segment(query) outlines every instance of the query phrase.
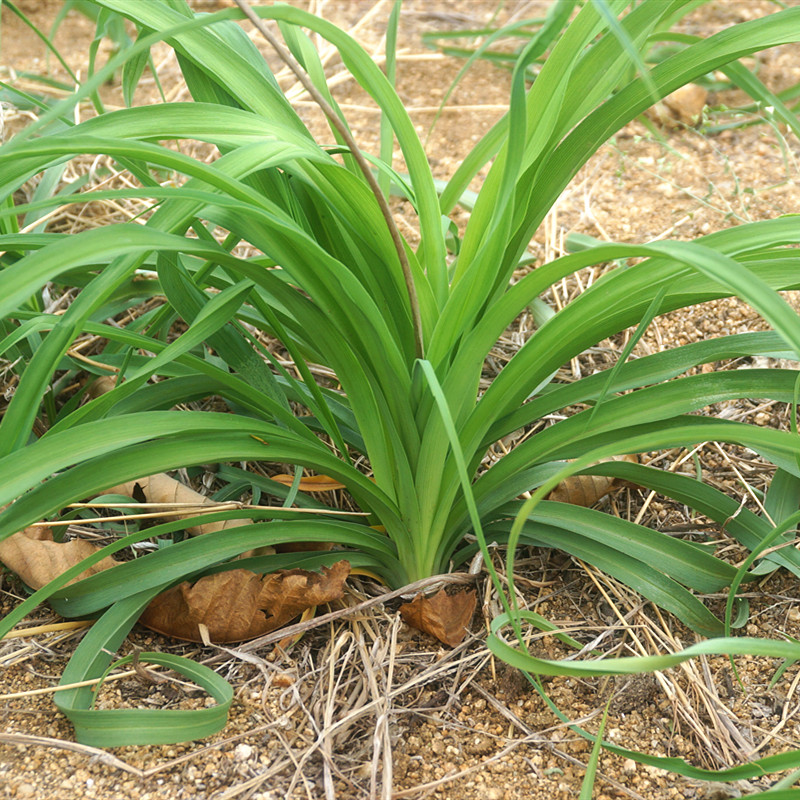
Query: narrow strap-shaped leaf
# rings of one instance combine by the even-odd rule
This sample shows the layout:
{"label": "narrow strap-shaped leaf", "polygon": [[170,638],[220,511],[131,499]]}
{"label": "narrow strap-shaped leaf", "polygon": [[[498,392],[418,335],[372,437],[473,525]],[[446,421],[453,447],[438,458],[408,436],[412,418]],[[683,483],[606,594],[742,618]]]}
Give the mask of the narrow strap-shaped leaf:
{"label": "narrow strap-shaped leaf", "polygon": [[[508,613],[511,609],[509,603],[493,564],[487,545],[469,477],[465,458],[458,439],[458,435],[443,392],[430,362],[420,360],[419,366],[435,397],[437,405],[457,467],[460,484],[469,512],[475,534],[485,560],[485,564],[503,606]],[[436,552],[437,559],[442,559],[443,553]],[[438,560],[433,563],[439,564]]]}
{"label": "narrow strap-shaped leaf", "polygon": [[[519,184],[519,225],[509,245],[507,263],[511,269],[548,211],[571,179],[591,155],[620,128],[652,104],[651,93],[641,78],[637,78],[589,114],[573,128],[556,148],[522,175]],[[698,77],[752,52],[796,41],[800,32],[800,9],[789,8],[756,20],[742,23],[719,32],[675,55],[653,68],[650,75],[661,97]],[[647,4],[641,4],[638,9],[650,10]]]}
{"label": "narrow strap-shaped leaf", "polygon": [[[717,591],[730,584],[737,573],[736,568],[714,556],[700,545],[685,541],[597,510],[569,504],[543,501],[529,519],[533,530],[539,522],[563,530],[565,536],[572,532],[601,543],[638,559],[645,563],[656,564],[658,569],[676,580],[701,592],[710,593]],[[513,504],[503,508],[515,513],[517,509]],[[750,581],[755,577],[748,574]]]}
{"label": "narrow strap-shaped leaf", "polygon": [[603,387],[592,409],[589,421],[590,425],[598,409],[602,406],[621,370],[634,348],[658,313],[665,294],[667,290],[667,286],[662,286],[649,305],[643,318],[617,358],[613,367],[609,370]]}
{"label": "narrow strap-shaped leaf", "polygon": [[522,443],[504,458],[509,458],[511,463],[520,463],[534,452],[551,453],[560,445],[555,442],[577,441],[589,434],[598,434],[606,430],[626,428],[688,413],[725,400],[752,397],[754,380],[762,397],[791,403],[796,375],[792,370],[732,370],[684,377],[619,396],[608,398],[598,410],[588,409],[561,421]]}
{"label": "narrow strap-shaped leaf", "polygon": [[[28,125],[4,145],[4,149],[9,150],[33,137],[35,133],[44,130],[56,120],[62,120],[69,117],[71,111],[81,100],[92,96],[103,84],[112,79],[115,71],[121,68],[126,61],[143,51],[147,51],[165,37],[184,31],[188,31],[208,24],[208,19],[200,19],[182,20],[172,28],[160,31],[137,41],[125,50],[109,59],[107,63],[87,80],[80,84],[76,90],[42,114],[32,123]],[[0,191],[0,196],[5,196],[4,192]]]}
{"label": "narrow strap-shaped leaf", "polygon": [[[771,773],[797,768],[800,764],[800,749],[766,757],[727,769],[715,770],[699,768],[680,758],[655,756],[639,751],[626,749],[604,740],[603,747],[608,751],[624,758],[698,780],[734,781],[751,778],[761,778]],[[544,690],[540,682],[529,672],[528,677],[534,688],[554,715],[573,731],[589,741],[595,741],[595,735],[573,722],[574,717],[567,716],[559,709]],[[737,638],[727,640],[718,638],[710,642],[703,642],[703,646],[719,647],[722,654],[728,653],[728,642],[746,646],[750,643],[763,642],[768,645],[774,643],[758,640]],[[695,645],[679,653],[678,657],[691,657],[695,655],[706,655],[704,649]],[[795,797],[796,793],[789,789],[789,793],[777,791],[778,798],[788,800]],[[504,641],[493,632],[490,636],[490,647],[495,645],[494,638]],[[771,791],[752,795],[758,797],[772,797]],[[537,619],[531,618],[531,625],[537,625]],[[757,655],[769,655],[760,651]],[[796,653],[791,660],[796,660]]]}
{"label": "narrow strap-shaped leaf", "polygon": [[254,9],[261,18],[273,18],[310,28],[338,47],[343,61],[361,87],[371,95],[391,123],[404,157],[417,200],[421,234],[420,259],[426,268],[427,277],[437,301],[441,303],[446,295],[447,278],[446,251],[440,221],[439,204],[428,160],[408,113],[388,80],[366,51],[345,33],[326,21],[288,5],[277,5]]}
{"label": "narrow strap-shaped leaf", "polygon": [[[294,513],[301,518],[271,522],[256,522],[190,538],[95,574],[77,583],[50,593],[49,602],[63,616],[72,617],[93,614],[128,595],[145,589],[162,587],[180,582],[219,564],[225,569],[233,568],[227,562],[246,551],[263,546],[303,541],[326,542],[349,545],[368,554],[372,563],[383,563],[391,572],[398,555],[386,536],[364,525]],[[340,558],[346,558],[346,553],[340,553]]]}
{"label": "narrow strap-shaped leaf", "polygon": [[564,473],[563,478],[602,458],[625,453],[665,449],[705,441],[727,441],[756,450],[777,465],[797,475],[798,468],[794,457],[800,447],[796,437],[789,433],[726,420],[688,415],[671,418],[647,424],[622,427],[606,432],[581,436],[564,448],[558,448],[528,460],[514,456],[523,446],[518,447],[502,459],[475,482],[475,491],[480,503],[485,494],[499,489],[507,478],[525,467],[545,461],[565,459],[582,459],[589,452],[597,452],[596,457],[583,463],[576,462]]}
{"label": "narrow strap-shaped leaf", "polygon": [[[636,359],[622,364],[608,387],[608,392],[615,393],[654,384],[677,377],[692,367],[721,360],[761,355],[776,358],[792,359],[793,354],[778,335],[770,331],[738,334],[696,342]],[[528,402],[497,422],[489,431],[484,442],[486,446],[546,415],[575,404],[596,401],[608,380],[606,372],[591,375],[569,384],[551,384]]]}
{"label": "narrow strap-shaped leaf", "polygon": [[591,751],[583,781],[581,790],[579,800],[592,800],[594,787],[599,759],[602,747],[603,736],[607,722],[610,699],[607,703],[598,731],[596,739]]}
{"label": "narrow strap-shaped leaf", "polygon": [[[0,469],[8,477],[0,488],[0,505],[20,497],[19,501],[0,514],[15,516],[29,501],[30,494],[20,498],[28,489],[40,490],[39,483],[54,472],[76,462],[85,464],[74,468],[94,477],[82,490],[78,483],[65,491],[76,499],[120,482],[189,463],[180,461],[184,445],[195,463],[248,459],[304,464],[345,483],[357,494],[375,495],[369,503],[363,495],[366,508],[383,505],[388,498],[371,480],[338,458],[318,440],[298,437],[293,433],[270,423],[242,416],[209,412],[165,411],[118,416],[90,423],[41,439],[26,448],[24,454],[8,456],[0,461]],[[101,456],[116,462],[114,477],[87,463]],[[164,466],[148,468],[145,452],[149,450]],[[19,530],[38,519],[32,510],[32,518],[19,517],[15,523]],[[54,489],[54,480],[70,485],[69,471],[50,480],[47,485]],[[60,508],[57,501],[38,512],[39,518]],[[390,504],[384,508],[390,520],[394,515]],[[217,458],[208,450],[207,457],[199,454],[207,448],[217,452]],[[124,455],[127,446],[136,448]],[[231,455],[223,456],[222,450],[228,450]]]}
{"label": "narrow strap-shaped leaf", "polygon": [[[772,524],[767,520],[742,507],[739,501],[692,477],[635,463],[616,461],[608,461],[582,470],[580,474],[599,474],[623,479],[658,492],[688,506],[715,521],[728,533],[747,548],[755,549],[772,528]],[[781,547],[766,555],[762,563],[753,567],[752,574],[762,574],[774,571],[779,565],[784,567],[800,577],[800,552],[790,547]],[[779,514],[776,506],[774,519],[783,520],[797,510],[796,493],[796,484],[800,479],[782,470],[777,470],[767,493],[784,490],[788,498],[785,508]]]}
{"label": "narrow strap-shaped leaf", "polygon": [[764,502],[764,508],[772,522],[776,524],[787,518],[800,508],[800,478],[784,470],[778,469],[772,477]]}
{"label": "narrow strap-shaped leaf", "polygon": [[[564,675],[576,677],[633,674],[667,669],[701,655],[744,655],[800,659],[800,645],[792,642],[743,637],[731,638],[717,638],[695,644],[678,653],[637,657],[620,657],[582,661],[551,661],[537,658],[521,651],[500,637],[499,631],[511,622],[504,613],[493,620],[487,644],[490,650],[507,662],[520,669],[540,675]],[[519,611],[520,618],[524,619],[527,611]],[[796,751],[796,759],[800,762],[800,751]]]}
{"label": "narrow strap-shaped leaf", "polygon": [[[210,299],[197,287],[175,253],[164,252],[159,254],[158,263],[159,275],[168,300],[190,326],[190,330],[196,328],[203,318],[207,317],[211,306],[219,303],[221,296],[232,291],[244,300],[253,284],[248,281],[240,283],[238,291],[234,285]],[[231,326],[218,325],[199,339],[197,343],[207,341],[243,379],[257,390],[264,393],[275,403],[289,410],[288,402],[267,365]],[[147,368],[149,373],[154,375],[158,366],[154,363]],[[169,360],[169,356],[165,350],[155,359]],[[234,314],[230,314],[224,322],[228,322]],[[231,311],[236,312],[242,303]]]}
{"label": "narrow strap-shaped leaf", "polygon": [[[168,654],[154,653],[139,653],[139,661],[168,667],[208,692],[217,702],[211,707],[188,710],[94,709],[97,687],[81,687],[55,693],[55,703],[73,724],[78,742],[97,747],[175,743],[209,736],[225,727],[234,689],[214,671],[189,659]],[[96,622],[83,639],[64,670],[60,684],[64,686],[103,677],[113,655],[146,605],[160,590],[151,590],[140,592],[118,602]],[[122,666],[132,660],[133,656],[127,656],[117,663]]]}
{"label": "narrow strap-shaped leaf", "polygon": [[[242,518],[244,512],[237,510],[190,517],[161,524],[117,539],[63,572],[44,586],[34,592],[0,620],[0,641],[22,620],[43,602],[55,597],[62,613],[68,616],[72,613],[69,601],[77,598],[95,612],[111,605],[118,600],[138,592],[139,587],[123,583],[122,587],[108,575],[101,581],[87,585],[75,583],[63,588],[91,566],[129,546],[147,539],[168,536],[191,525],[217,522]],[[320,551],[310,552],[302,551],[236,559],[235,563],[224,562],[206,566],[185,574],[188,579],[236,568],[247,569],[260,574],[293,568],[318,569],[321,565],[329,566],[345,557],[353,567],[361,566],[374,570],[382,570],[383,566],[379,560],[365,552]],[[252,510],[247,514],[255,520],[262,518],[294,519],[303,517],[302,512],[295,510]],[[174,581],[176,575],[165,572],[164,579]],[[313,502],[302,501],[304,505],[313,507]]]}
{"label": "narrow strap-shaped leaf", "polygon": [[[509,556],[519,542],[561,550],[589,563],[606,573],[616,578],[657,605],[673,614],[690,628],[704,636],[720,636],[724,631],[724,624],[693,594],[674,579],[651,564],[629,554],[623,549],[585,537],[580,531],[575,534],[543,523],[525,522],[519,528],[519,539],[511,536],[511,526],[506,523],[497,523],[487,527],[487,534],[508,534]],[[520,514],[515,525],[524,517]]]}
{"label": "narrow strap-shaped leaf", "polygon": [[[385,37],[385,72],[387,79],[392,86],[396,87],[397,37],[401,6],[401,0],[396,0],[388,19]],[[391,123],[385,114],[381,113],[380,132],[380,160],[391,169],[393,158],[394,134]],[[391,182],[389,174],[382,170],[377,177],[379,187],[387,198],[390,192]]]}
{"label": "narrow strap-shaped leaf", "polygon": [[[149,50],[144,49],[136,53],[134,57],[126,61],[122,70],[122,80],[123,100],[126,106],[130,107],[133,103],[133,95],[146,66],[150,60],[150,55]],[[152,30],[140,31],[138,38],[142,38],[145,36],[152,35]],[[156,75],[155,70],[153,70],[153,75]]]}

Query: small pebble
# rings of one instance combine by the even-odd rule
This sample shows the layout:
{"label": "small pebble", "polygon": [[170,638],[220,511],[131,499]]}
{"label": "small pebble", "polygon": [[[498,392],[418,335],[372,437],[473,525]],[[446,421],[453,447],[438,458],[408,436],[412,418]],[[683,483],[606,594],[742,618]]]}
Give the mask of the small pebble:
{"label": "small pebble", "polygon": [[238,762],[243,762],[247,760],[252,756],[253,748],[249,745],[242,743],[237,745],[234,751],[234,760]]}

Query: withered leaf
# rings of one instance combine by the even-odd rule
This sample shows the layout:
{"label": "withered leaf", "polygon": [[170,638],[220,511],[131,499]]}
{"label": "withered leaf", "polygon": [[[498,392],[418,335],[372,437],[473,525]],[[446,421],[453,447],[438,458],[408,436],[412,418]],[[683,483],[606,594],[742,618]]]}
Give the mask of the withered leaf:
{"label": "withered leaf", "polygon": [[218,643],[236,642],[254,638],[278,629],[309,608],[338,599],[343,595],[345,581],[350,571],[349,561],[339,561],[329,568],[323,567],[320,573],[300,569],[284,570],[262,576],[247,570],[238,569],[206,576],[193,584],[185,582],[157,596],[145,610],[139,621],[151,630],[179,639],[203,642],[198,625],[205,624],[211,641]]}
{"label": "withered leaf", "polygon": [[[313,476],[305,476],[300,479],[299,486],[299,490],[310,492],[324,492],[333,491],[345,488],[345,485],[326,475],[315,475]],[[270,479],[287,486],[292,486],[294,479],[294,475],[290,474],[276,474]]]}
{"label": "withered leaf", "polygon": [[[28,586],[35,590],[40,588],[87,557],[96,553],[99,547],[83,539],[78,538],[65,542],[54,542],[51,528],[30,527],[7,538],[0,542],[0,561],[19,576]],[[106,558],[85,570],[69,583],[75,582],[96,573],[117,565],[117,561],[110,557]]]}
{"label": "withered leaf", "polygon": [[432,635],[447,645],[454,647],[461,643],[465,636],[476,606],[477,599],[475,590],[463,590],[449,595],[442,588],[437,594],[429,598],[419,593],[411,602],[402,605],[399,610],[403,620],[409,625]]}
{"label": "withered leaf", "polygon": [[[144,498],[148,503],[170,503],[193,506],[216,505],[214,501],[178,481],[163,473],[160,473],[130,481],[108,489],[103,493],[125,495],[138,499]],[[190,535],[201,535],[252,523],[250,519],[232,519],[186,527]],[[184,515],[173,516],[172,518],[190,518],[198,513],[190,508]]]}
{"label": "withered leaf", "polygon": [[[618,485],[616,479],[611,477],[594,475],[573,475],[563,481],[548,494],[547,499],[586,507],[593,505]],[[605,459],[603,461],[630,461],[634,463],[638,463],[638,458],[634,453]]]}
{"label": "withered leaf", "polygon": [[[327,492],[344,489],[345,485],[326,475],[302,476],[298,487],[301,491],[312,492]],[[323,551],[332,549],[332,543],[318,542],[301,542],[290,542],[274,545],[275,551],[279,553],[309,551]],[[276,474],[270,479],[286,486],[292,486],[294,479],[294,474]]]}

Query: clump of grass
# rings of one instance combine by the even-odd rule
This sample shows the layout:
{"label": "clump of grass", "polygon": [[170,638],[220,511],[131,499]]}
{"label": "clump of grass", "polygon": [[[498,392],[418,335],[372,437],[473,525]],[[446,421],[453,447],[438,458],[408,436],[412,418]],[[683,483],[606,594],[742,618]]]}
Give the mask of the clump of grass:
{"label": "clump of grass", "polygon": [[[119,0],[97,0],[96,6],[134,22],[140,37],[69,96],[0,148],[1,356],[15,364],[20,380],[0,426],[1,503],[0,536],[6,536],[108,486],[164,470],[213,462],[266,461],[322,472],[343,483],[365,518],[302,514],[311,499],[274,481],[260,486],[284,501],[284,509],[251,512],[255,524],[173,544],[64,589],[68,574],[36,594],[4,622],[4,630],[42,598],[70,617],[108,611],[86,636],[63,676],[70,683],[101,674],[143,607],[165,587],[198,577],[254,547],[300,541],[333,542],[337,552],[251,559],[249,568],[317,567],[345,557],[395,588],[463,565],[490,542],[508,544],[508,577],[519,543],[563,550],[620,580],[709,640],[672,656],[550,663],[524,652],[524,629],[549,623],[507,601],[488,641],[495,654],[529,672],[544,674],[612,674],[664,668],[702,653],[750,653],[797,659],[797,644],[730,638],[732,606],[721,620],[697,597],[755,579],[781,566],[800,575],[800,556],[791,546],[772,550],[738,570],[697,545],[594,510],[545,499],[557,482],[577,472],[624,478],[677,500],[716,521],[751,552],[789,542],[794,520],[782,499],[800,487],[797,434],[694,414],[712,403],[752,396],[795,404],[797,372],[779,369],[687,375],[691,368],[725,358],[756,355],[795,357],[800,351],[800,323],[777,291],[797,288],[798,221],[793,216],[743,225],[687,243],[606,244],[589,240],[511,283],[534,233],[573,176],[612,134],[675,88],[752,52],[800,39],[800,9],[788,9],[691,43],[642,75],[633,74],[631,56],[674,19],[682,3],[645,0],[629,11],[625,2],[556,5],[562,19],[531,89],[526,89],[527,68],[542,52],[535,38],[515,61],[509,111],[472,150],[444,188],[436,184],[419,138],[391,82],[357,43],[326,20],[282,4],[255,10],[258,18],[277,20],[289,50],[334,114],[329,145],[316,142],[287,100],[259,52],[236,23],[238,8],[197,16],[180,0],[134,4]],[[768,332],[728,336],[629,361],[631,344],[610,370],[566,384],[553,380],[558,367],[607,337],[636,325],[640,336],[658,314],[731,294],[745,299],[772,326]],[[692,478],[633,463],[596,461],[605,457],[676,447],[708,439],[749,447],[779,468],[765,505],[778,526]],[[121,744],[195,738],[224,723],[225,694],[210,677],[191,664],[184,673],[207,682],[221,702],[196,731],[171,716],[94,716],[89,688],[61,692],[58,701],[86,743]],[[111,111],[73,125],[68,112],[120,66],[128,97],[142,73],[150,47],[163,40],[174,49],[193,101]],[[349,137],[305,28],[334,44],[351,74],[382,110],[382,147],[363,160]],[[77,201],[145,198],[155,206],[145,224],[123,221],[72,235],[18,232],[18,217]],[[45,196],[19,205],[14,193],[28,181],[85,154],[105,156],[134,175],[139,187]],[[115,389],[86,403],[55,401],[54,384],[86,367],[69,349],[83,333],[106,341],[92,357],[93,369],[117,375]],[[479,385],[486,356],[513,319],[528,308],[541,324],[484,392]],[[616,261],[620,264],[556,314],[541,316],[540,294],[581,268]],[[391,186],[407,198],[418,216],[419,244],[410,247],[385,212]],[[483,470],[485,454],[501,439],[572,406],[584,409],[540,430]],[[492,162],[461,237],[455,238],[449,216],[478,172]],[[39,296],[45,284],[81,287],[63,314],[46,313]],[[209,141],[221,155],[210,164],[160,143],[177,140]],[[724,773],[743,777],[800,763],[794,752]],[[176,404],[214,396],[224,399],[226,412],[169,410]],[[145,536],[167,536],[188,524],[184,520],[122,538],[97,558]],[[149,301],[142,314],[121,324],[107,321],[135,299]],[[260,344],[264,336],[278,342],[295,369],[289,370]],[[699,773],[679,760],[648,760],[688,774]],[[775,97],[774,111],[798,131],[794,115]],[[400,175],[391,161],[395,139],[408,171]],[[321,366],[337,383],[315,380]]]}

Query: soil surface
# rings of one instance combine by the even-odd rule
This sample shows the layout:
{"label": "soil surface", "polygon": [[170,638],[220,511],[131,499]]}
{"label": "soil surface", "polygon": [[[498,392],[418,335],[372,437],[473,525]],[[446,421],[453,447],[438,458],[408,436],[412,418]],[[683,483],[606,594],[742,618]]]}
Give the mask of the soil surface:
{"label": "soil surface", "polygon": [[[403,624],[396,613],[399,600],[375,603],[369,612],[313,630],[291,647],[219,647],[181,644],[136,628],[123,649],[174,651],[213,665],[236,687],[236,698],[227,729],[203,742],[97,751],[74,744],[72,728],[53,706],[52,691],[82,631],[63,630],[7,640],[1,644],[3,730],[0,739],[0,797],[247,799],[297,798],[428,797],[486,800],[549,800],[578,796],[591,745],[559,720],[522,675],[492,658],[485,647],[485,626],[499,609],[485,574],[478,578],[480,601],[471,638],[453,651]],[[687,240],[746,221],[772,218],[800,207],[797,166],[800,143],[767,115],[751,126],[726,127],[731,118],[710,114],[698,128],[667,120],[632,122],[602,148],[566,191],[530,246],[540,263],[558,255],[569,232],[615,241],[643,242],[667,237]],[[790,666],[773,688],[775,661],[737,658],[739,685],[726,658],[698,660],[668,672],[616,680],[548,678],[542,687],[566,718],[595,732],[608,702],[607,739],[620,747],[684,759],[700,768],[719,769],[800,746],[799,668]],[[497,10],[496,0],[405,0],[401,16],[397,83],[402,98],[422,135],[436,122],[427,145],[437,177],[446,178],[507,107],[509,72],[481,61],[465,76],[436,120],[437,108],[464,62],[423,46],[422,33],[484,27]],[[517,585],[528,605],[587,644],[600,638],[605,648],[638,654],[686,647],[695,636],[595,569],[556,552],[524,552],[517,561]],[[595,798],[725,798],[766,789],[775,778],[708,785],[604,751],[595,785]],[[753,508],[772,471],[749,453],[707,444],[692,453],[678,449],[652,457],[661,467],[695,473]],[[731,299],[660,317],[637,346],[639,354],[707,337],[766,328],[755,312]],[[62,67],[7,8],[3,7],[0,77],[25,89],[42,88],[26,72],[69,81]],[[745,632],[764,637],[800,636],[795,578],[781,571],[748,588],[751,616]],[[702,519],[637,487],[622,487],[599,503],[611,512],[679,535],[704,528]],[[310,6],[351,33],[378,55],[390,3],[371,0],[320,0]],[[204,702],[174,683],[154,683],[135,673],[109,682],[98,700],[99,705],[189,706]],[[376,146],[376,114],[332,54],[327,64],[336,96],[366,150]],[[771,12],[776,7],[760,0],[722,0],[710,3],[685,21],[685,30],[702,35]],[[72,11],[60,25],[54,42],[72,68],[84,75],[94,26]],[[786,46],[759,55],[760,77],[775,91],[800,81],[800,48]],[[708,413],[784,428],[789,424],[786,405],[754,401],[714,406]],[[631,332],[605,342],[564,367],[564,379],[609,366]],[[530,331],[530,320],[520,319],[499,343],[487,370],[487,381]],[[42,29],[48,31],[62,4],[56,0],[17,0],[17,4]],[[189,98],[166,49],[154,53],[169,100]],[[556,287],[547,301],[560,308],[595,279],[600,270],[588,270]],[[547,3],[507,2],[495,22],[539,16]],[[32,118],[27,110],[4,106],[4,140]],[[1,604],[7,612],[23,595],[13,576],[3,576]],[[572,652],[548,638],[531,644],[534,653],[556,659]],[[372,584],[352,580],[346,605],[380,594]],[[320,136],[325,130],[314,105],[297,92],[297,105]],[[721,90],[708,98],[709,108],[746,102],[739,92]],[[737,563],[745,554],[717,529],[718,553]],[[122,106],[120,87],[113,83],[102,90],[108,108]],[[136,102],[156,98],[152,80],[143,79]],[[413,230],[414,220],[401,203],[396,209],[405,233]],[[44,607],[29,622],[36,625],[60,621]],[[78,231],[87,220],[78,217],[52,222]],[[230,3],[195,0],[197,10],[211,10]],[[725,604],[723,596],[707,598],[715,613]],[[755,366],[738,363],[712,365],[715,370]],[[287,87],[294,82],[267,56]]]}

